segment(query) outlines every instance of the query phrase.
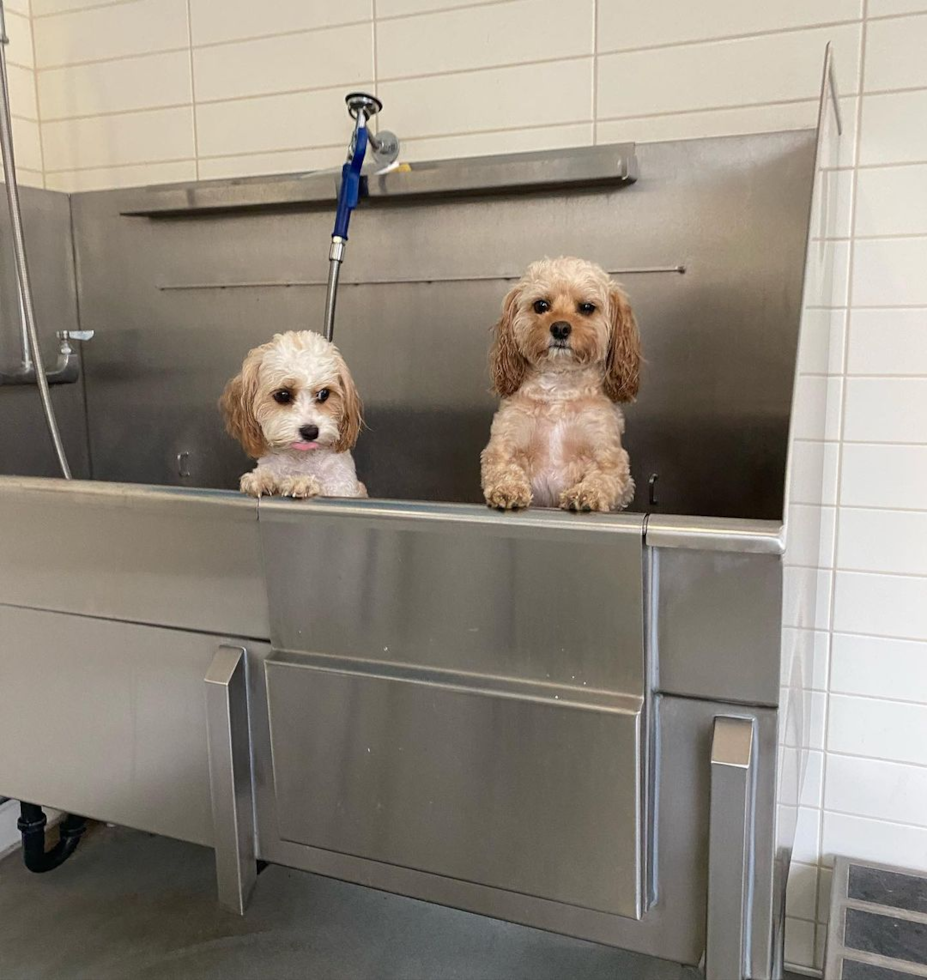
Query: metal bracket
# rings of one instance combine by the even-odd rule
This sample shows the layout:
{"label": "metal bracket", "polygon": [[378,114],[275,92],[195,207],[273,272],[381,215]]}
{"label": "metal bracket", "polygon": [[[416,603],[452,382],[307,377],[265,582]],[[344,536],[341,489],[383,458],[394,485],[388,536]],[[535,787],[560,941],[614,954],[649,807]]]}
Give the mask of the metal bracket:
{"label": "metal bracket", "polygon": [[205,677],[208,755],[219,903],[242,916],[255,884],[257,874],[247,700],[246,669],[247,654],[243,647],[223,645],[216,652]]}
{"label": "metal bracket", "polygon": [[708,892],[706,980],[742,980],[746,977],[750,951],[750,910],[752,894],[755,776],[755,720],[747,717],[717,716],[714,721],[711,757]]}

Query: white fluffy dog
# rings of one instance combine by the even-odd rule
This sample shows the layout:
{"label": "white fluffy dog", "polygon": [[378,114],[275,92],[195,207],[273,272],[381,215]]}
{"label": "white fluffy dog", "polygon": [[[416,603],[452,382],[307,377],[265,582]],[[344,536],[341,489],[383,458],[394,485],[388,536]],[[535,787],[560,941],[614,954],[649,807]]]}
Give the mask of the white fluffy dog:
{"label": "white fluffy dog", "polygon": [[240,374],[228,382],[220,402],[228,432],[239,441],[247,454],[258,461],[256,469],[241,476],[240,490],[253,496],[278,495],[303,498],[317,496],[367,497],[365,486],[357,480],[352,452],[362,425],[362,405],[349,370],[337,348],[318,333],[306,330],[275,335],[271,341],[248,352]]}

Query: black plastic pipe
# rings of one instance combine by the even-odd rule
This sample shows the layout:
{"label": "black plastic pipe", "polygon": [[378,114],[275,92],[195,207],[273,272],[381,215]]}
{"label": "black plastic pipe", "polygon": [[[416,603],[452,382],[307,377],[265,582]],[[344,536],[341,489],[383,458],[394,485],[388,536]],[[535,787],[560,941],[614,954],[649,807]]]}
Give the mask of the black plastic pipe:
{"label": "black plastic pipe", "polygon": [[28,870],[38,874],[53,870],[66,861],[75,851],[86,828],[86,818],[68,814],[59,825],[59,840],[52,848],[46,851],[45,846],[45,830],[47,818],[41,806],[21,802],[21,814],[17,824],[22,838],[24,864]]}

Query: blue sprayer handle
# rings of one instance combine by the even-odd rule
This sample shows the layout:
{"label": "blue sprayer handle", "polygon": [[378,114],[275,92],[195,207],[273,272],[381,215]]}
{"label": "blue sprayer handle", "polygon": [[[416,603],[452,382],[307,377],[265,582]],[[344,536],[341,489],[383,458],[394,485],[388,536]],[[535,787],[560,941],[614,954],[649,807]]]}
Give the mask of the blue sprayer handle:
{"label": "blue sprayer handle", "polygon": [[341,183],[333,232],[333,236],[347,240],[351,212],[356,208],[359,199],[361,172],[367,147],[368,135],[366,125],[356,129],[355,143],[351,160],[343,165]]}

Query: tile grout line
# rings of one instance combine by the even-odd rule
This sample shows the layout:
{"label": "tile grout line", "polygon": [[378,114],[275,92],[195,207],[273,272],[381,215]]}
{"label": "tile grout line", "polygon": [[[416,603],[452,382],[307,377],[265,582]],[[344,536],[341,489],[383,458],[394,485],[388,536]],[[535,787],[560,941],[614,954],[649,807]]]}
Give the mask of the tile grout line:
{"label": "tile grout line", "polygon": [[742,42],[760,38],[771,37],[850,26],[864,23],[860,17],[832,21],[818,22],[751,32],[683,40],[658,44],[639,45],[629,48],[612,49],[600,52],[604,56],[610,56],[654,52],[652,51]]}
{"label": "tile grout line", "polygon": [[[378,59],[378,23],[377,0],[371,0],[371,12],[373,75],[374,95],[379,96],[379,87],[380,81]],[[376,118],[376,130],[379,131],[379,113]]]}
{"label": "tile grout line", "polygon": [[597,118],[598,108],[598,71],[599,63],[598,40],[598,0],[592,0],[592,118],[592,144],[595,146],[599,145]]}
{"label": "tile grout line", "polygon": [[[44,132],[40,101],[38,71],[34,66],[32,72],[35,96],[39,146],[39,158],[41,167],[42,187],[46,189],[46,172],[44,142]],[[32,0],[27,0],[28,17],[33,59],[33,65],[37,65],[34,21],[32,10]]]}
{"label": "tile grout line", "polygon": [[915,637],[897,636],[849,630],[834,630],[834,635],[869,639],[897,641],[905,643],[927,645],[927,641],[922,637]]}
{"label": "tile grout line", "polygon": [[[801,99],[784,102],[777,102],[716,106],[693,110],[675,111],[591,120],[598,123],[636,121],[678,116],[802,104],[812,105],[813,100]],[[223,105],[249,101],[340,90],[348,83],[334,85],[312,86],[295,89],[283,89],[278,91],[246,94],[218,99],[200,99],[198,105]],[[167,104],[127,109],[111,110],[80,115],[61,116],[48,121],[60,122],[128,114],[177,107],[180,103]],[[590,121],[581,119],[566,122],[533,124],[526,126],[510,126],[487,130],[475,130],[472,132],[500,132],[515,129],[540,128],[571,125]],[[500,69],[530,67],[535,64],[549,64],[553,62],[538,62],[504,66]],[[419,78],[401,79],[402,82],[424,80]],[[459,130],[440,135],[460,135]],[[178,49],[167,53],[182,53],[183,49]],[[835,169],[830,172],[843,172]],[[581,58],[590,58],[586,54]],[[814,128],[810,125],[802,128]],[[472,74],[463,72],[459,74]]]}
{"label": "tile grout line", "polygon": [[[822,805],[826,801],[828,765],[827,753],[830,740],[831,694],[833,675],[833,640],[838,582],[837,578],[838,550],[840,530],[840,506],[836,509],[833,533],[834,549],[832,558],[831,589],[829,600],[827,656],[822,742],[825,753],[820,789]],[[839,435],[836,464],[835,489],[838,502],[842,494],[843,462],[848,391],[847,372],[850,346],[854,279],[855,240],[850,238],[848,255],[848,280],[845,300],[849,311],[846,318],[841,377]],[[863,0],[861,29],[859,42],[854,141],[852,152],[853,175],[850,208],[850,229],[855,231],[859,173],[857,168],[860,154],[862,111],[867,48],[869,0]],[[823,815],[818,828],[817,859],[820,865],[824,854],[825,821]],[[815,894],[815,918],[820,919],[820,890]],[[817,924],[815,930],[815,947],[817,947]]]}
{"label": "tile grout line", "polygon": [[97,0],[97,2],[90,2],[86,6],[70,10],[55,10],[47,12],[43,14],[33,15],[35,19],[46,19],[82,13],[86,11],[109,7],[127,5],[131,3],[139,2],[139,0]]}
{"label": "tile grout line", "polygon": [[[922,832],[927,833],[927,825],[922,825],[881,817],[876,817],[869,815],[863,815],[845,810],[825,807],[820,808],[823,824],[823,815],[828,814],[855,819],[866,820],[878,823],[887,824],[893,827],[901,827]],[[830,867],[832,866],[822,865],[818,867]],[[820,915],[820,910],[816,913]]]}
{"label": "tile grout line", "polygon": [[195,72],[193,48],[191,0],[185,0],[187,27],[188,53],[190,74],[190,88],[193,146],[193,156],[195,179],[200,180],[199,151],[197,115],[197,105],[195,79]]}

